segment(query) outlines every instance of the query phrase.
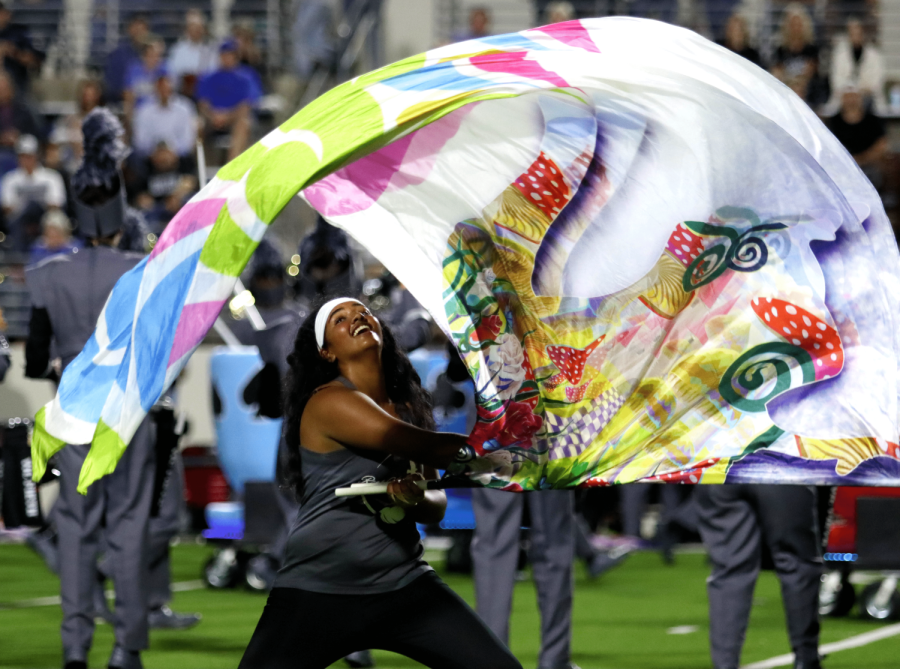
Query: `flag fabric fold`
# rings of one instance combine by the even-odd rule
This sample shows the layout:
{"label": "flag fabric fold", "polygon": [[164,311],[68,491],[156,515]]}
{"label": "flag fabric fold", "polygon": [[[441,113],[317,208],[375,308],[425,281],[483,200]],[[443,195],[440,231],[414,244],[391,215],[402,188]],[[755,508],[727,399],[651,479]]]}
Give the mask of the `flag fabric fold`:
{"label": "flag fabric fold", "polygon": [[470,440],[483,460],[471,475],[478,484],[517,490],[635,481],[834,483],[900,486],[898,394],[900,271],[896,242],[877,194],[848,154],[800,99],[763,70],[688,31],[649,20],[611,18],[571,22],[442,47],[356,78],[316,100],[225,167],[171,222],[150,256],[116,285],[92,339],[64,374],[57,397],[37,415],[33,444],[36,477],[61,444],[93,441],[80,481],[81,490],[111,470],[145,414],[174,379],[213,322],[268,225],[297,192],[325,217],[361,242],[410,289],[458,348],[475,382],[479,419]]}

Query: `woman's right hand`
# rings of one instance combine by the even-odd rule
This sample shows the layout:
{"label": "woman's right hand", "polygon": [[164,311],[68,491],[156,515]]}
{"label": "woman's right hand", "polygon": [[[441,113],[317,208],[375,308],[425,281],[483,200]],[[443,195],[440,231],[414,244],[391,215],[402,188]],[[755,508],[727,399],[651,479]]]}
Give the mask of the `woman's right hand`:
{"label": "woman's right hand", "polygon": [[425,499],[425,490],[421,489],[415,482],[424,480],[423,474],[416,472],[407,475],[402,479],[392,479],[388,484],[387,493],[390,498],[395,504],[404,508],[409,508],[417,505]]}

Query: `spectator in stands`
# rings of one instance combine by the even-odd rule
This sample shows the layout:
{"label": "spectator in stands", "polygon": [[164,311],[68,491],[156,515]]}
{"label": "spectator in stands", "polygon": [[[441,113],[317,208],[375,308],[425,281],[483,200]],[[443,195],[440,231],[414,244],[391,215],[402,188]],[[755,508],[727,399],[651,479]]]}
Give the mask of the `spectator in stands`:
{"label": "spectator in stands", "polygon": [[24,252],[30,247],[32,241],[41,234],[40,226],[43,215],[50,208],[60,209],[66,205],[66,196],[64,182],[59,173],[42,166],[39,157],[39,143],[36,137],[26,134],[20,136],[16,143],[19,167],[7,174],[0,185],[0,202],[7,221],[13,247]]}
{"label": "spectator in stands", "polygon": [[196,147],[198,118],[193,103],[184,97],[174,93],[172,80],[167,74],[159,74],[155,83],[155,93],[150,100],[135,112],[132,139],[133,147],[140,156],[148,157],[163,141],[180,158],[191,156]]}
{"label": "spectator in stands", "polygon": [[307,0],[299,5],[291,28],[292,58],[295,73],[302,80],[308,80],[316,69],[327,71],[334,69],[335,51],[334,11],[328,0]]}
{"label": "spectator in stands", "polygon": [[0,178],[18,166],[18,159],[15,149],[16,143],[21,135],[27,134],[44,139],[43,129],[36,116],[15,91],[10,75],[4,70],[0,69]]}
{"label": "spectator in stands", "polygon": [[879,27],[881,0],[825,0],[823,27],[833,42],[838,38],[849,20],[854,19],[858,20],[869,35],[877,34]]}
{"label": "spectator in stands", "polygon": [[34,47],[27,27],[12,22],[12,12],[5,3],[0,2],[0,53],[3,57],[3,63],[5,70],[9,73],[18,92],[23,95],[29,91],[31,75],[39,68],[42,61],[42,55]]}
{"label": "spectator in stands", "polygon": [[794,2],[785,7],[781,28],[781,43],[775,53],[771,73],[789,86],[812,107],[817,107],[825,103],[828,99],[826,82],[819,74],[819,48],[814,41],[813,23],[808,11],[802,4]]}
{"label": "spectator in stands", "polygon": [[126,78],[125,90],[123,95],[125,116],[130,122],[133,118],[134,111],[152,98],[155,90],[155,84],[159,77],[166,74],[165,64],[163,60],[165,46],[162,40],[154,38],[147,41],[142,47],[141,58],[130,65]]}
{"label": "spectator in stands", "polygon": [[71,224],[67,216],[60,209],[51,209],[44,214],[41,224],[42,228],[42,234],[31,247],[29,261],[32,265],[50,256],[71,252],[75,249],[83,246],[80,239],[71,237]]}
{"label": "spectator in stands", "polygon": [[633,0],[630,4],[630,9],[628,13],[632,16],[657,20],[669,23],[674,23],[676,19],[678,11],[678,0]]}
{"label": "spectator in stands", "polygon": [[[43,128],[32,111],[16,94],[10,75],[4,71],[0,71],[0,151],[5,150],[12,152],[20,135],[27,134],[40,138],[44,137]],[[7,171],[0,166],[0,174]]]}
{"label": "spectator in stands", "polygon": [[458,42],[490,36],[491,34],[491,16],[487,9],[482,7],[474,7],[470,10],[469,17],[468,29],[454,34],[453,40]]}
{"label": "spectator in stands", "polygon": [[126,78],[132,64],[140,59],[142,47],[150,37],[149,25],[145,16],[137,14],[129,20],[126,30],[128,39],[123,42],[107,56],[104,69],[104,83],[105,93],[108,102],[121,102],[126,88]]}
{"label": "spectator in stands", "polygon": [[185,34],[172,48],[168,62],[168,69],[178,91],[184,95],[193,98],[198,78],[215,70],[217,65],[218,56],[215,45],[209,40],[207,34],[206,19],[203,13],[196,9],[191,9],[186,13],[185,24]]}
{"label": "spectator in stands", "polygon": [[551,24],[573,20],[576,16],[575,10],[571,2],[552,2],[547,5],[545,12],[545,24]]}
{"label": "spectator in stands", "polygon": [[855,86],[871,104],[875,113],[882,117],[887,111],[887,104],[885,98],[885,76],[883,59],[880,51],[875,45],[868,41],[863,24],[859,18],[852,18],[847,23],[847,33],[838,38],[833,50],[830,75],[831,81],[832,99],[828,106],[832,112],[838,109],[841,103],[839,96],[848,86]]}
{"label": "spectator in stands", "polygon": [[829,120],[829,127],[837,138],[851,154],[861,169],[876,188],[880,190],[884,181],[884,164],[888,146],[884,122],[867,107],[863,92],[853,84],[844,88],[842,92],[840,113]]}
{"label": "spectator in stands", "polygon": [[233,36],[237,43],[239,60],[242,66],[253,68],[258,74],[262,74],[263,62],[263,58],[262,53],[255,41],[256,35],[252,19],[246,18],[235,22],[232,32]]}
{"label": "spectator in stands", "polygon": [[746,18],[739,12],[734,12],[730,17],[725,29],[725,38],[720,44],[735,53],[743,57],[758,66],[762,66],[762,62],[758,51],[750,45],[750,36]]}
{"label": "spectator in stands", "polygon": [[[139,209],[145,212],[148,218],[156,221],[161,217],[150,213],[159,205],[165,204],[165,200],[175,191],[192,192],[196,191],[197,180],[195,175],[194,162],[190,155],[181,156],[164,140],[160,140],[151,152],[136,159],[136,168],[128,182],[129,191],[135,196],[135,202]],[[166,223],[172,217],[163,215]],[[177,207],[172,213],[176,213]]]}
{"label": "spectator in stands", "polygon": [[204,123],[203,130],[204,141],[207,145],[207,153],[212,157],[220,145],[217,140],[227,137],[228,150],[227,154],[229,160],[235,157],[247,147],[249,141],[252,118],[252,107],[258,99],[254,84],[246,74],[240,71],[236,40],[226,39],[220,47],[220,68],[215,72],[204,77],[198,82],[197,91],[198,107]]}
{"label": "spectator in stands", "polygon": [[50,142],[59,147],[61,164],[67,172],[74,173],[82,158],[82,138],[81,125],[85,116],[92,110],[104,103],[102,85],[98,80],[86,79],[79,83],[76,96],[77,111],[59,120],[51,131]]}
{"label": "spectator in stands", "polygon": [[189,180],[187,191],[196,191],[195,164],[193,153],[196,147],[198,131],[198,119],[193,103],[186,98],[174,93],[171,78],[162,75],[156,81],[156,93],[153,99],[138,109],[135,114],[132,141],[135,152],[129,157],[127,181],[129,194],[137,198],[138,207],[149,212],[178,189],[183,188],[182,181],[186,176]]}
{"label": "spectator in stands", "polygon": [[[157,180],[154,187],[153,181],[148,182],[148,187],[155,191],[146,191],[140,195],[137,201],[142,208],[151,231],[158,236],[177,213],[198,190],[198,180],[194,173],[184,173],[183,168],[184,162],[177,163],[178,167],[174,167],[176,163],[172,162],[170,153],[168,165],[175,168],[167,174],[161,171],[155,174]],[[154,154],[153,158],[157,161],[158,169],[165,169],[165,158],[161,151]],[[152,192],[162,193],[158,199],[153,197]],[[175,179],[170,178],[174,175]]]}
{"label": "spectator in stands", "polygon": [[706,25],[704,33],[709,35],[711,38],[719,43],[727,39],[727,35],[728,27],[732,17],[737,12],[741,10],[738,8],[743,6],[741,0],[705,0],[705,15]]}

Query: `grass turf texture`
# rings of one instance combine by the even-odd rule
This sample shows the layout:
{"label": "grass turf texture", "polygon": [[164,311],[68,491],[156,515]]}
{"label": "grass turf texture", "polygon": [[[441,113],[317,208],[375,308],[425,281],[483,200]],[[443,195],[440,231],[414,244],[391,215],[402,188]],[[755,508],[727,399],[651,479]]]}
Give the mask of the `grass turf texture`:
{"label": "grass turf texture", "polygon": [[[709,667],[705,581],[708,571],[703,554],[680,554],[674,567],[665,567],[654,553],[635,554],[621,567],[592,582],[578,564],[573,622],[573,660],[584,669],[695,669]],[[265,596],[240,589],[221,591],[201,589],[175,593],[172,607],[179,611],[199,611],[205,617],[199,626],[187,631],[151,631],[151,647],[142,655],[146,669],[212,669],[236,667],[264,606]],[[0,545],[0,668],[46,668],[61,667],[59,631],[61,613],[58,605],[14,608],[14,602],[58,595],[58,580],[28,548],[18,545]],[[758,583],[743,660],[746,664],[789,652],[777,580],[773,573],[763,572]],[[516,584],[511,631],[511,648],[526,668],[536,667],[539,644],[539,621],[533,584],[529,581]],[[859,648],[835,653],[824,662],[827,669],[892,669],[898,666],[900,637],[894,637]],[[180,545],[173,548],[173,582],[196,580],[213,549],[206,546]],[[879,628],[884,624],[859,620],[855,617],[823,621],[822,643],[832,642]],[[89,666],[104,667],[113,642],[112,629],[107,625],[98,625]],[[375,651],[376,662],[381,669],[421,667],[416,663],[397,655]],[[471,578],[445,574],[446,581],[470,603],[474,602]],[[695,625],[696,632],[680,635],[667,634],[668,628]],[[298,635],[298,652],[302,652],[302,636]]]}

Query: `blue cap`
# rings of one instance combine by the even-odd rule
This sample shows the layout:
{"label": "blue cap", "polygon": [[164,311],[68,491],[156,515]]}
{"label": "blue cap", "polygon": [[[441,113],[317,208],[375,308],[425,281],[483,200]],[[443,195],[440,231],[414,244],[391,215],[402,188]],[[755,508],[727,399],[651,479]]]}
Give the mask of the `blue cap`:
{"label": "blue cap", "polygon": [[229,37],[224,40],[220,45],[219,50],[220,53],[227,52],[234,52],[238,50],[238,46],[237,41],[233,38]]}

